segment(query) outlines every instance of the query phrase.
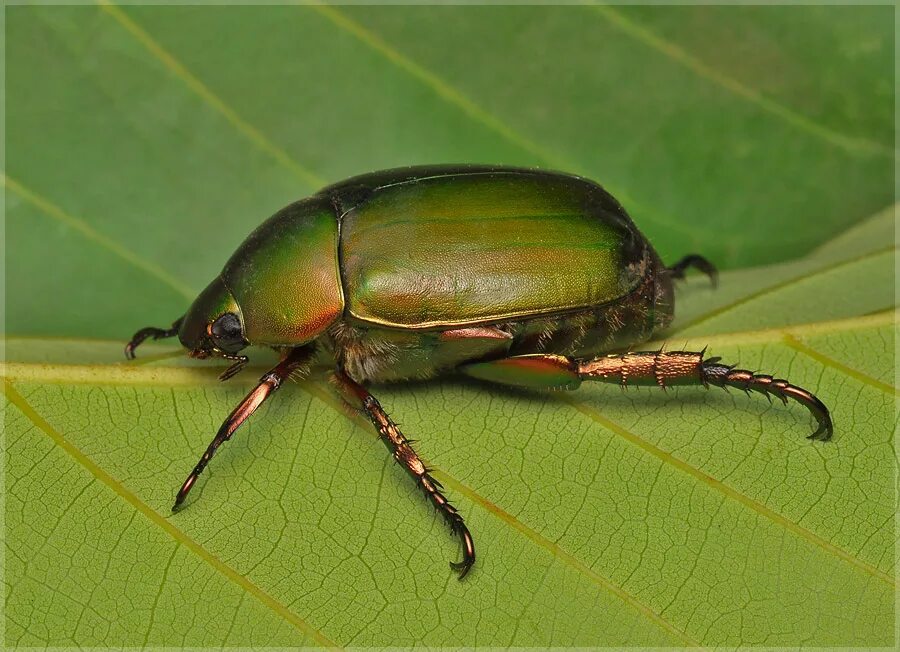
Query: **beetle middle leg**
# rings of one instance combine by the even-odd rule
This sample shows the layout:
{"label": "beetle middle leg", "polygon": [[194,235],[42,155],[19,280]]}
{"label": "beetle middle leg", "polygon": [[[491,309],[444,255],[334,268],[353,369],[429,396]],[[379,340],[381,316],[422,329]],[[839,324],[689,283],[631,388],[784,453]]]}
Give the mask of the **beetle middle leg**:
{"label": "beetle middle leg", "polygon": [[259,384],[244,398],[225,420],[202,456],[179,490],[172,510],[176,511],[182,505],[188,494],[220,445],[229,440],[242,423],[254,413],[270,395],[280,388],[284,381],[294,373],[308,366],[315,352],[315,346],[307,346],[290,350],[277,365],[261,377]]}
{"label": "beetle middle leg", "polygon": [[593,380],[618,384],[624,388],[631,385],[657,386],[661,388],[683,385],[733,387],[747,392],[754,391],[769,397],[774,396],[786,404],[790,398],[807,408],[819,426],[808,438],[825,441],[832,437],[833,426],[829,410],[814,394],[785,380],[722,364],[715,358],[704,359],[704,352],[672,351],[660,350],[607,355],[589,359],[577,359],[559,355],[539,354],[516,356],[489,362],[467,364],[459,368],[460,372],[473,377],[509,385],[536,388],[576,388],[582,380]]}
{"label": "beetle middle leg", "polygon": [[475,552],[473,539],[462,517],[441,491],[442,485],[437,481],[412,448],[409,441],[383,409],[377,400],[362,386],[351,378],[341,369],[334,373],[338,388],[345,399],[353,406],[362,409],[376,428],[380,437],[391,452],[396,461],[401,464],[424,492],[427,498],[442,515],[450,527],[452,532],[460,537],[463,549],[463,559],[459,562],[451,562],[450,566],[459,573],[459,579],[462,580],[475,562]]}

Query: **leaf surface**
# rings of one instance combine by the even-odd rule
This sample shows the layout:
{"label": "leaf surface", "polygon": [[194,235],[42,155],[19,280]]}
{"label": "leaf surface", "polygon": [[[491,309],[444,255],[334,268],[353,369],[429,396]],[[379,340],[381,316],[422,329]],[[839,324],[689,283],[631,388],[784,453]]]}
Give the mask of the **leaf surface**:
{"label": "leaf surface", "polygon": [[[7,646],[677,646],[892,646],[895,642],[895,380],[893,136],[893,25],[889,8],[779,7],[102,7],[7,8],[7,277],[4,394]],[[823,445],[802,438],[813,428],[805,410],[731,392],[686,388],[665,393],[585,384],[577,393],[522,393],[453,380],[377,388],[377,395],[433,466],[476,537],[479,563],[463,583],[445,565],[459,550],[364,422],[342,409],[320,376],[289,386],[263,408],[216,457],[184,512],[170,514],[173,492],[230,409],[240,400],[268,358],[226,385],[217,382],[218,366],[183,359],[172,345],[148,344],[136,364],[121,361],[121,344],[139,325],[170,323],[262,217],[323,184],[362,171],[407,163],[486,161],[562,168],[599,179],[619,197],[667,261],[696,249],[724,268],[719,289],[692,275],[677,291],[678,318],[664,345],[708,350],[727,362],[780,375],[817,393],[833,411],[836,437]]]}

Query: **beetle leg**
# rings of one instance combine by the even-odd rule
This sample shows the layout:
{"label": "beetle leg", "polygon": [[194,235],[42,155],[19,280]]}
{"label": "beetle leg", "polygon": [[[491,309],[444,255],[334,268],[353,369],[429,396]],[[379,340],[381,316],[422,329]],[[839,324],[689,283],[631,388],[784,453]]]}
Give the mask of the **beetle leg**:
{"label": "beetle leg", "polygon": [[147,327],[137,331],[125,347],[125,354],[126,358],[131,359],[135,358],[134,350],[144,341],[149,338],[156,340],[172,337],[177,335],[184,317],[184,315],[174,322],[169,329],[164,329],[153,327]]}
{"label": "beetle leg", "polygon": [[275,367],[261,377],[259,384],[252,390],[230,414],[224,422],[200,459],[179,490],[172,510],[177,511],[220,445],[229,439],[240,426],[269,396],[277,390],[290,375],[308,364],[314,352],[314,347],[293,348]]}
{"label": "beetle leg", "polygon": [[581,377],[578,372],[576,360],[560,355],[548,354],[514,356],[487,362],[469,363],[458,368],[459,372],[478,379],[508,385],[538,389],[575,389],[581,384]]}
{"label": "beetle leg", "polygon": [[765,395],[774,395],[787,405],[787,399],[791,398],[807,408],[818,423],[818,428],[807,438],[825,441],[832,437],[833,426],[829,411],[823,403],[809,391],[767,374],[760,374],[719,363],[719,358],[703,359],[704,352],[670,351],[637,352],[606,356],[578,362],[578,372],[582,378],[617,383],[625,387],[630,384],[641,385],[656,385],[662,388],[672,385],[696,385],[738,388],[748,392],[752,390]]}
{"label": "beetle leg", "polygon": [[355,407],[362,409],[375,426],[382,440],[391,452],[396,461],[402,465],[424,492],[427,498],[446,520],[452,532],[461,538],[463,549],[463,559],[459,562],[451,562],[451,567],[459,573],[459,579],[462,580],[475,562],[475,552],[473,539],[460,514],[441,492],[442,487],[412,448],[409,441],[386,413],[377,400],[363,387],[351,378],[341,369],[335,372],[338,387],[346,400]]}
{"label": "beetle leg", "polygon": [[630,385],[658,386],[663,389],[669,386],[692,385],[731,387],[777,397],[786,404],[788,397],[806,407],[817,421],[818,427],[808,438],[825,441],[832,437],[833,425],[828,408],[812,393],[785,380],[721,364],[718,358],[703,359],[704,352],[670,351],[656,351],[616,354],[581,360],[558,355],[539,354],[516,356],[491,362],[475,363],[460,367],[459,371],[473,377],[505,384],[539,389],[552,388],[574,389],[583,380],[593,380],[618,384],[624,388]]}
{"label": "beetle leg", "polygon": [[692,267],[697,269],[709,277],[713,288],[717,287],[718,281],[718,272],[715,266],[704,257],[696,254],[691,254],[686,256],[667,269],[671,278],[676,279],[684,279],[686,269]]}

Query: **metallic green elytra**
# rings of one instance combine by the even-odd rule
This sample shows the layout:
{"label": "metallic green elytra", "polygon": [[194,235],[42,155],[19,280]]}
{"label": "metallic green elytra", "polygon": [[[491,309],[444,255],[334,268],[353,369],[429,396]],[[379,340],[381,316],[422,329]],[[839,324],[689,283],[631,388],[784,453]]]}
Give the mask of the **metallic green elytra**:
{"label": "metallic green elytra", "polygon": [[[344,212],[341,222],[342,264],[348,314],[366,324],[418,330],[455,327],[517,319],[586,308],[620,298],[635,288],[654,254],[609,196],[595,185],[573,177],[514,171],[466,174],[458,172],[377,188],[363,203]],[[346,186],[336,186],[332,192],[341,193]]]}
{"label": "metallic green elytra", "polygon": [[143,340],[177,336],[192,357],[221,357],[234,362],[220,377],[229,379],[249,360],[240,352],[250,344],[273,347],[282,357],[229,416],[177,494],[174,509],[178,508],[219,446],[292,374],[306,373],[317,360],[333,365],[334,385],[346,402],[365,413],[392,452],[461,539],[464,559],[452,565],[464,577],[475,561],[474,542],[463,520],[400,431],[363,384],[459,374],[494,383],[542,389],[573,389],[586,379],[629,385],[694,385],[732,387],[795,400],[807,407],[819,424],[811,438],[827,440],[833,431],[829,411],[814,395],[783,380],[703,359],[703,352],[663,351],[617,353],[651,338],[669,325],[674,315],[673,281],[694,266],[716,280],[715,268],[701,256],[690,255],[667,267],[619,203],[595,182],[567,174],[496,166],[430,166],[396,169],[353,177],[285,207],[257,228],[228,260],[221,272],[170,329],[144,328],[125,346],[128,358]]}

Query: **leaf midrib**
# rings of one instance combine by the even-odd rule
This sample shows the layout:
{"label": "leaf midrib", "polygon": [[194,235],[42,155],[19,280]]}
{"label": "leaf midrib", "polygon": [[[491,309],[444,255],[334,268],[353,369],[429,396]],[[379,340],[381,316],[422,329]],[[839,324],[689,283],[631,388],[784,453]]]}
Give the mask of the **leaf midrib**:
{"label": "leaf midrib", "polygon": [[[706,336],[700,335],[679,340],[686,349],[719,346],[730,346],[779,342],[788,343],[787,338],[791,339],[866,329],[889,325],[897,322],[898,314],[893,308],[870,315],[772,328],[732,332]],[[109,374],[111,369],[144,367],[152,363],[186,356],[184,350],[179,348],[129,360],[106,364],[87,364],[0,362],[0,370],[7,368],[81,369],[92,370],[98,374]],[[101,338],[7,334],[3,336],[6,341],[69,343],[73,345],[86,344],[121,349],[124,341]],[[839,363],[826,355],[808,347],[815,355],[833,362],[836,368],[847,370],[848,375],[852,375],[862,382],[878,387],[889,394],[899,390],[860,371]],[[219,369],[198,366],[194,367],[170,367],[195,375],[185,376],[184,382],[218,384]],[[665,345],[668,339],[647,341],[643,346],[650,350]],[[257,365],[249,365],[243,369],[247,372],[266,371],[268,367]],[[126,382],[126,375],[109,384],[118,384]],[[101,383],[102,379],[93,378],[84,382]],[[73,377],[68,377],[65,382],[76,382]]]}

